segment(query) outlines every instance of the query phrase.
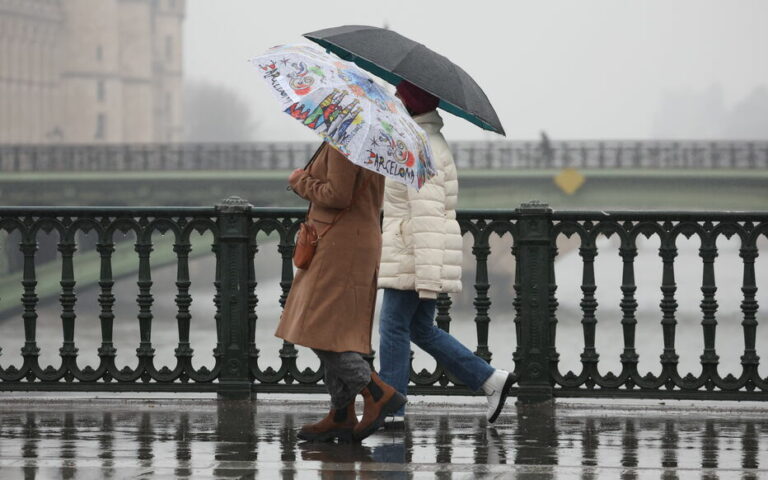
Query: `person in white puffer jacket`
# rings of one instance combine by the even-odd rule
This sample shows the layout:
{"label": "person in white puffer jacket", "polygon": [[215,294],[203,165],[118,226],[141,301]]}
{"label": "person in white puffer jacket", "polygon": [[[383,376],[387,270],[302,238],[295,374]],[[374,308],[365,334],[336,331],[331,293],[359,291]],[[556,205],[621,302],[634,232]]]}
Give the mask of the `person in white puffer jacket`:
{"label": "person in white puffer jacket", "polygon": [[[513,382],[512,376],[506,371],[495,369],[449,334],[434,325],[437,295],[442,292],[451,293],[461,291],[462,238],[456,215],[458,192],[457,172],[450,149],[441,133],[443,122],[437,110],[440,99],[404,80],[397,87],[397,94],[413,117],[428,135],[436,174],[417,191],[390,179],[386,179],[383,210],[382,249],[378,285],[384,292],[380,318],[380,378],[405,395],[407,391],[410,369],[410,345],[411,341],[435,358],[445,369],[474,391],[483,390],[488,398],[487,418],[492,424],[500,413]],[[388,420],[403,420],[404,407]]]}

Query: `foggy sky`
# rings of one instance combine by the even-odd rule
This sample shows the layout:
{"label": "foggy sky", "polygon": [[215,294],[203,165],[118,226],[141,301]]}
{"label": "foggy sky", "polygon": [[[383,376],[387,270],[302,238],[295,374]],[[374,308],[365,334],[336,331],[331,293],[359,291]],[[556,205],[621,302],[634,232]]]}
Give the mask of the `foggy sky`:
{"label": "foggy sky", "polygon": [[[686,120],[701,113],[675,112],[675,95],[701,96],[706,104],[713,88],[720,92],[724,111],[738,107],[761,86],[768,85],[768,0],[652,0],[472,1],[396,0],[379,3],[330,0],[316,1],[269,2],[253,0],[189,0],[185,30],[185,74],[188,80],[218,83],[233,89],[252,107],[259,140],[313,140],[318,137],[279,111],[277,103],[247,60],[274,45],[302,41],[301,33],[344,24],[386,25],[450,58],[474,77],[494,105],[510,139],[533,139],[544,128],[552,139],[606,138],[644,139],[662,136],[710,138],[724,135],[708,121],[704,129]],[[448,139],[498,139],[502,138],[443,112]],[[670,108],[686,126],[670,131],[662,126]]]}

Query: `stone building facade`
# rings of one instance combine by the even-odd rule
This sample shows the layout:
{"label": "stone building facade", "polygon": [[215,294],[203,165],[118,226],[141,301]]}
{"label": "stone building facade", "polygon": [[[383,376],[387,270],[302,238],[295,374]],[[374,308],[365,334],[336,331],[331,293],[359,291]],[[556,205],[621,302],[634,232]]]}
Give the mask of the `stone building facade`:
{"label": "stone building facade", "polygon": [[182,140],[182,26],[186,7],[185,0],[0,0],[0,143],[56,143],[173,142]]}

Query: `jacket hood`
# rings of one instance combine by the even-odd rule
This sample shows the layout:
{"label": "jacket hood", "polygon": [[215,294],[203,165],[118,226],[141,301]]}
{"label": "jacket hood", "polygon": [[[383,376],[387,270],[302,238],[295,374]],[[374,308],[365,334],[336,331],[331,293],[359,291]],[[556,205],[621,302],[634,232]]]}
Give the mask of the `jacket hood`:
{"label": "jacket hood", "polygon": [[413,120],[419,125],[428,133],[439,133],[444,124],[443,120],[437,111],[438,110],[432,110],[432,111],[422,114],[414,116]]}

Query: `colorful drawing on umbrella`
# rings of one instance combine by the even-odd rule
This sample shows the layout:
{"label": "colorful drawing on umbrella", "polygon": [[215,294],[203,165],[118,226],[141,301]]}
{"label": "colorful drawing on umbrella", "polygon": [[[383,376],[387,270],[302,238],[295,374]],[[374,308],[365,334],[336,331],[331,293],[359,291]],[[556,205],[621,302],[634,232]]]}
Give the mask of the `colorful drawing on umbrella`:
{"label": "colorful drawing on umbrella", "polygon": [[347,92],[335,89],[317,104],[310,101],[296,102],[285,109],[285,113],[300,121],[306,126],[326,138],[344,153],[347,153],[347,145],[351,136],[362,122],[360,101],[356,99],[347,99]]}
{"label": "colorful drawing on umbrella", "polygon": [[292,65],[298,70],[288,75],[289,80],[289,84],[296,94],[303,96],[309,94],[312,86],[315,82],[315,77],[308,75],[309,71],[304,62],[300,62]]}
{"label": "colorful drawing on umbrella", "polygon": [[374,81],[368,74],[352,63],[343,61],[312,46],[294,45],[273,48],[265,55],[253,59],[265,80],[282,103],[284,112],[314,131],[354,162],[416,188],[420,188],[434,173],[431,163],[431,153],[426,134],[410,117],[401,102]]}
{"label": "colorful drawing on umbrella", "polygon": [[397,113],[395,102],[391,101],[391,96],[382,88],[371,79],[369,77],[360,75],[353,69],[347,68],[339,61],[336,67],[339,67],[339,76],[349,84],[350,91],[358,97],[364,97],[372,101],[382,110],[388,110],[393,113]]}

